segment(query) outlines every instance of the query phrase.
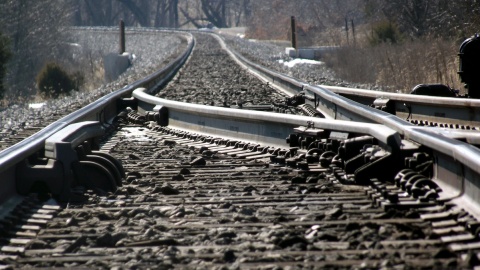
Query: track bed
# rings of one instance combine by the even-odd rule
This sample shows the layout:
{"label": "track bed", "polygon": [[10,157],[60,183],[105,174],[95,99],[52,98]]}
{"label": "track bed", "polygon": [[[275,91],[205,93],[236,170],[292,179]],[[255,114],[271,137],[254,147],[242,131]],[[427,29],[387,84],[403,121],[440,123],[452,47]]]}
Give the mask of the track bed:
{"label": "track bed", "polygon": [[168,128],[149,129],[143,126],[127,124],[102,145],[102,151],[108,151],[122,161],[127,174],[126,183],[114,193],[102,194],[87,192],[87,202],[44,207],[42,213],[53,215],[42,224],[37,220],[38,230],[20,229],[12,233],[37,235],[23,244],[24,250],[18,250],[13,267],[54,268],[146,268],[207,269],[229,267],[244,269],[318,268],[347,269],[364,266],[368,268],[395,267],[402,269],[456,268],[470,265],[461,258],[461,252],[457,253],[448,250],[450,243],[443,236],[450,235],[456,222],[447,214],[443,219],[436,216],[448,211],[446,206],[414,210],[384,209],[376,205],[369,187],[341,184],[327,167],[320,173],[299,173],[271,163],[270,158],[260,154],[254,155],[248,150],[239,150],[175,136]]}

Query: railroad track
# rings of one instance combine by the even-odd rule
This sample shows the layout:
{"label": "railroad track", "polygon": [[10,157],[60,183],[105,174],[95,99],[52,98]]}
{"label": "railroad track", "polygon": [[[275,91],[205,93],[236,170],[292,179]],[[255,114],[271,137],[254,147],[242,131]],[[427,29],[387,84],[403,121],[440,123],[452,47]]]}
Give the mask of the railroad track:
{"label": "railroad track", "polygon": [[[0,264],[5,268],[176,268],[205,269],[229,267],[246,269],[303,268],[393,268],[412,269],[473,268],[478,265],[478,188],[480,151],[470,144],[458,141],[459,131],[443,137],[430,128],[414,126],[389,114],[355,103],[324,90],[264,69],[229,51],[243,67],[255,67],[250,73],[260,76],[259,88],[280,89],[279,96],[247,98],[255,93],[234,95],[220,91],[226,99],[215,99],[215,93],[203,94],[200,89],[213,87],[196,85],[202,95],[190,96],[181,81],[191,82],[199,79],[186,77],[196,62],[193,55],[170,85],[158,91],[175,74],[197,42],[194,54],[202,49],[200,42],[212,42],[203,34],[196,34],[186,52],[162,70],[61,119],[28,139],[0,153],[0,174],[5,187],[0,193],[4,201],[0,215],[2,230]],[[298,100],[286,98],[287,93],[298,95],[300,91],[304,92],[304,102],[318,109],[325,118],[308,116],[305,110],[288,109]],[[169,95],[188,99],[198,104],[165,99]],[[245,75],[237,78],[241,85],[255,81]],[[281,97],[291,104],[282,105],[283,113],[278,113]],[[476,138],[463,132],[462,137],[468,142]],[[266,110],[262,105],[269,101],[272,109]],[[204,105],[211,98],[216,106]],[[257,110],[245,110],[238,108],[249,106]],[[209,72],[219,76],[211,66]]]}
{"label": "railroad track", "polygon": [[[67,99],[66,97],[47,101],[41,109],[31,109],[28,104],[14,105],[4,111],[0,111],[0,151],[5,149],[27,138],[54,122],[69,114],[78,110],[107,94],[144,77],[171,61],[185,48],[188,40],[181,34],[167,30],[145,29],[127,29],[128,38],[127,43],[127,48],[135,53],[137,57],[133,66],[115,82],[104,84],[94,91],[81,93],[73,92]],[[118,39],[118,31],[110,27],[97,27],[93,28],[79,27],[69,30],[81,45],[81,50],[93,54],[98,53],[98,57],[116,50],[115,44]],[[94,47],[91,43],[101,42],[105,44]],[[150,64],[151,60],[155,58],[158,63]]]}
{"label": "railroad track", "polygon": [[[429,96],[422,95],[402,94],[372,90],[345,87],[340,83],[321,77],[320,82],[313,73],[302,68],[297,71],[290,71],[304,79],[287,78],[288,84],[299,92],[307,82],[317,92],[319,100],[328,100],[330,91],[364,105],[373,107],[395,115],[415,125],[435,127],[444,129],[473,130],[479,130],[478,116],[479,104],[478,99],[441,97],[449,87],[438,85],[417,85],[429,94]],[[475,36],[466,40],[459,49],[460,63],[459,75],[464,77],[463,81],[467,86],[471,83],[472,87],[467,87],[470,96],[477,96],[478,89],[476,79],[468,77],[470,73],[476,74],[476,55],[471,55],[466,50],[468,46],[477,41],[479,37]],[[282,73],[291,72],[281,68],[276,60],[278,56],[261,48],[268,57],[259,57],[253,49],[248,50],[243,47],[252,47],[250,42],[227,39],[230,45],[236,48],[244,58],[254,62],[259,58],[261,62],[271,70]],[[331,112],[326,114],[335,118],[335,114]],[[325,94],[321,94],[324,90],[328,90]],[[323,69],[316,71],[321,73]],[[266,69],[265,74],[270,73]],[[453,94],[451,88],[449,94]]]}

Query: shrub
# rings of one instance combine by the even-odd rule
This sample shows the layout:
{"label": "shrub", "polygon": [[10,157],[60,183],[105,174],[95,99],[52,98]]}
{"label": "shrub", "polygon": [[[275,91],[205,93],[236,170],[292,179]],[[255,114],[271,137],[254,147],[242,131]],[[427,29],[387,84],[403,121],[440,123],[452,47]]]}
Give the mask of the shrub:
{"label": "shrub", "polygon": [[374,46],[377,45],[384,43],[396,44],[401,42],[402,38],[402,37],[396,26],[391,22],[387,21],[383,21],[378,23],[373,26],[371,35],[369,38],[369,43]]}
{"label": "shrub", "polygon": [[78,84],[76,79],[61,68],[58,64],[54,63],[47,63],[42,69],[36,78],[37,86],[42,96],[56,98],[62,94],[66,94],[73,90],[78,90]]}
{"label": "shrub", "polygon": [[9,60],[11,57],[11,53],[9,47],[9,41],[7,37],[5,37],[1,32],[0,35],[0,99],[3,99],[5,90],[5,87],[3,83],[4,78],[6,74],[6,64]]}

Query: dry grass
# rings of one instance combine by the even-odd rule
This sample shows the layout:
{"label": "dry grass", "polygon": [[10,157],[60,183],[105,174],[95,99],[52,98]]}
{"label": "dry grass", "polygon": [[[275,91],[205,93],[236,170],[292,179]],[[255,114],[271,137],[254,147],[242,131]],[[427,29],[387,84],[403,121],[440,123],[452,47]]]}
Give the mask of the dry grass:
{"label": "dry grass", "polygon": [[457,54],[459,45],[455,42],[436,39],[432,40],[426,40],[406,41],[400,44],[383,44],[372,47],[371,46],[343,47],[337,52],[326,57],[326,62],[337,74],[341,78],[350,82],[359,83],[374,84],[399,92],[407,93],[416,85],[423,83],[441,83],[464,92],[463,85],[460,81],[457,74],[458,68],[458,59]]}
{"label": "dry grass", "polygon": [[[439,83],[448,85],[453,88],[460,90],[461,95],[466,92],[458,76],[458,51],[460,44],[456,41],[426,37],[416,40],[407,40],[400,35],[398,44],[382,43],[375,45],[371,45],[371,38],[373,34],[372,26],[367,24],[355,26],[355,38],[350,28],[348,40],[344,29],[337,27],[320,30],[313,28],[308,28],[297,23],[297,37],[299,47],[334,46],[340,46],[337,52],[326,56],[323,60],[332,68],[340,79],[354,83],[376,85],[385,90],[404,93],[410,92],[412,88],[419,84]],[[288,28],[283,27],[289,23],[285,21],[277,24],[266,24],[272,26],[268,30],[264,27],[247,28],[247,35],[252,38],[263,39],[288,39],[290,34]]]}

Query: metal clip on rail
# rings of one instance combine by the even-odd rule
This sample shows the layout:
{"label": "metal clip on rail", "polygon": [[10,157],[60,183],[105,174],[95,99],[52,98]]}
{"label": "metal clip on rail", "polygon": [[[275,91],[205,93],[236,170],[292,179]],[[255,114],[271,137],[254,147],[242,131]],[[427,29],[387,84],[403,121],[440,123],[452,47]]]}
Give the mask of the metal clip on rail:
{"label": "metal clip on rail", "polygon": [[63,201],[72,200],[72,195],[71,188],[77,186],[82,186],[88,189],[107,191],[115,191],[125,176],[124,170],[120,162],[107,153],[90,150],[98,147],[97,139],[105,133],[98,121],[88,121],[70,125],[48,138],[45,142],[45,153],[44,157],[31,158],[17,166],[16,172],[17,178],[17,191],[21,194],[26,194],[33,191],[50,193],[59,200]]}
{"label": "metal clip on rail", "polygon": [[397,115],[396,114],[395,102],[394,101],[387,98],[378,98],[373,102],[372,107],[373,107],[379,110],[384,111],[393,115]]}
{"label": "metal clip on rail", "polygon": [[[317,162],[323,168],[330,168],[333,172],[342,170],[342,175],[338,174],[340,180],[350,184],[353,181],[358,184],[368,184],[373,177],[384,181],[392,181],[397,172],[405,168],[404,162],[407,158],[410,168],[420,171],[428,164],[417,164],[419,160],[414,158],[420,150],[420,146],[408,141],[402,140],[400,148],[398,145],[382,142],[369,135],[335,131],[315,128],[310,127],[303,127],[295,128],[295,133],[290,134],[286,141],[290,147],[296,147],[307,150],[305,157],[306,164],[297,163],[296,167],[301,166],[303,171],[308,171],[309,163],[314,169]],[[277,157],[271,159],[276,162],[280,159]]]}

